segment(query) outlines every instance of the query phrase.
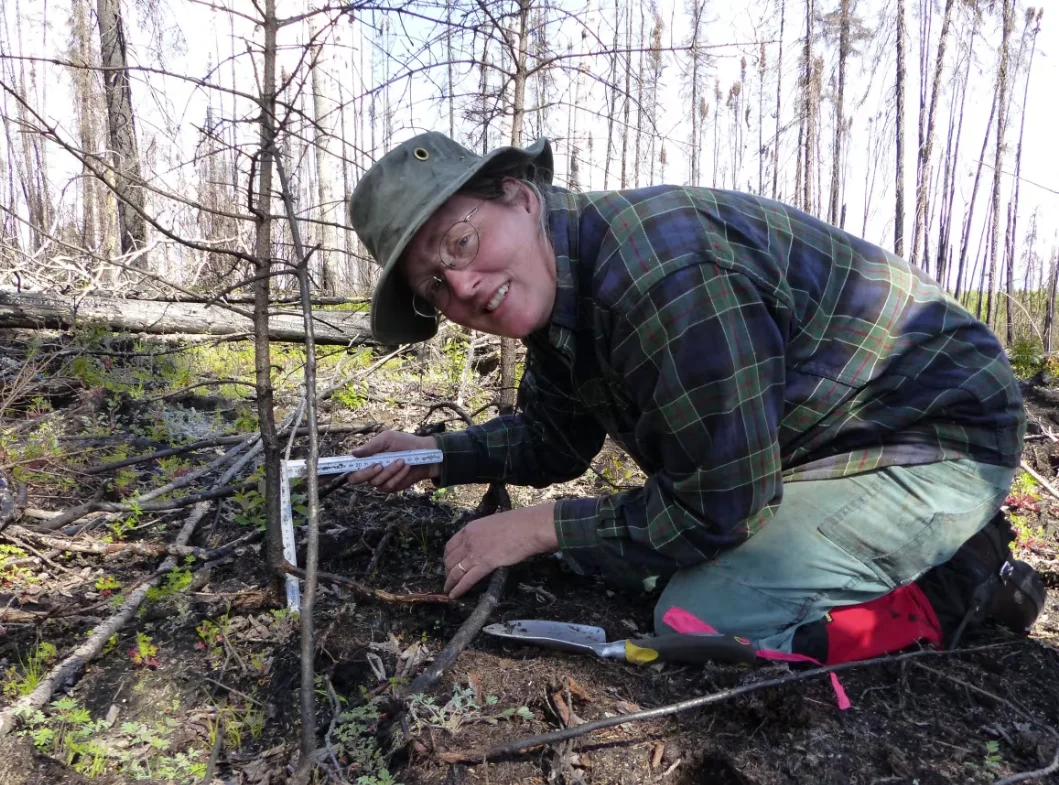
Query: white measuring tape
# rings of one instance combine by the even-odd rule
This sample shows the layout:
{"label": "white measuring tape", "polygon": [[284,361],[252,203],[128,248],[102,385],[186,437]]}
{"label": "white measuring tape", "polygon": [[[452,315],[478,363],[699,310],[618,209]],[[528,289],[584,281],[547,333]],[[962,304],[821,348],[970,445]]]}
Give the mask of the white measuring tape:
{"label": "white measuring tape", "polygon": [[[388,465],[400,459],[410,465],[440,463],[444,457],[442,451],[435,449],[418,450],[378,453],[370,456],[360,457],[349,455],[322,458],[318,459],[317,476],[349,473],[375,465]],[[292,566],[297,566],[290,487],[290,480],[307,476],[305,459],[281,461],[281,525],[284,557]],[[286,595],[289,610],[296,611],[300,610],[300,587],[296,576],[286,575]]]}

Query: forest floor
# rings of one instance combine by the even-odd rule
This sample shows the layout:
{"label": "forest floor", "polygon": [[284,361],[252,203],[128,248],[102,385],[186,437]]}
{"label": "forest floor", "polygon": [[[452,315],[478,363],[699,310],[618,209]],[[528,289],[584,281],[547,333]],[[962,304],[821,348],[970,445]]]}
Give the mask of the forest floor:
{"label": "forest floor", "polygon": [[[1007,505],[1018,534],[1019,556],[1040,569],[1052,589],[1047,607],[1028,639],[992,627],[974,632],[963,651],[854,669],[840,676],[853,707],[840,712],[827,677],[794,682],[659,719],[624,723],[574,740],[489,763],[446,763],[462,754],[570,725],[656,707],[788,674],[788,666],[643,667],[520,646],[479,634],[430,693],[410,698],[404,720],[405,744],[391,750],[392,692],[404,686],[443,648],[476,604],[477,592],[454,604],[412,596],[441,592],[444,542],[468,520],[486,488],[414,489],[388,498],[370,488],[338,487],[321,503],[321,569],[400,596],[395,600],[333,583],[321,583],[315,614],[318,729],[331,751],[317,781],[336,773],[349,783],[560,783],[877,784],[990,783],[1049,766],[1059,750],[1059,499],[1021,471]],[[26,513],[0,535],[0,712],[28,694],[154,573],[190,513],[188,506],[160,512],[134,498],[216,461],[232,442],[106,471],[93,471],[104,464],[171,446],[255,430],[252,388],[232,383],[185,389],[207,379],[251,380],[252,354],[246,344],[226,344],[161,355],[168,345],[99,335],[0,333],[0,464],[14,485],[25,485],[24,509],[59,512],[93,500],[126,504],[126,510],[96,511],[42,536],[43,513]],[[298,755],[299,642],[297,621],[274,600],[258,529],[263,523],[263,488],[253,485],[209,504],[188,545],[210,551],[205,562],[183,551],[132,619],[110,638],[102,654],[61,685],[42,709],[24,712],[13,734],[0,738],[0,784],[137,782],[285,783]],[[457,397],[464,346],[456,337],[428,353],[400,355],[383,364],[368,350],[338,352],[321,362],[321,381],[355,373],[323,407],[322,455],[344,455],[378,428],[418,429],[431,404]],[[632,596],[568,572],[560,560],[544,556],[512,568],[493,620],[541,618],[602,626],[611,639],[651,634],[652,596]],[[1028,383],[1024,390],[1032,427],[1023,459],[1055,488],[1059,456],[1059,389]],[[608,445],[584,478],[545,490],[510,488],[517,506],[561,496],[595,494],[639,480],[633,463]],[[276,349],[274,370],[281,413],[294,409],[301,372],[297,349]],[[195,494],[217,482],[216,470],[155,502]],[[463,402],[472,411],[492,400],[493,374]],[[460,429],[459,419],[437,411],[429,421]],[[306,440],[297,439],[291,457],[303,457]],[[234,553],[215,550],[239,539]]]}

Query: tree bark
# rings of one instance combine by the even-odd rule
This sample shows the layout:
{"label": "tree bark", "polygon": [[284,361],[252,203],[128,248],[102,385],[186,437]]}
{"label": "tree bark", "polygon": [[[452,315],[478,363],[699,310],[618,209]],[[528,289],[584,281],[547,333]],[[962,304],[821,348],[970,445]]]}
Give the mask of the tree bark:
{"label": "tree bark", "polygon": [[1053,350],[1052,334],[1055,321],[1056,300],[1059,286],[1059,251],[1053,257],[1044,324],[1044,353],[1050,355]]}
{"label": "tree bark", "polygon": [[[139,157],[130,84],[127,68],[127,51],[119,0],[97,0],[97,11],[108,118],[108,122],[115,189],[119,197],[117,206],[120,249],[123,256],[146,249],[146,222],[143,215],[144,201]],[[129,265],[147,270],[146,254],[139,254]]]}
{"label": "tree bark", "polygon": [[336,164],[332,151],[337,104],[333,101],[334,77],[329,66],[331,59],[321,41],[318,16],[314,14],[309,17],[308,31],[313,45],[313,55],[311,61],[311,83],[314,123],[313,128],[318,206],[316,212],[321,222],[317,227],[317,240],[320,246],[316,252],[320,273],[320,288],[325,295],[335,295],[339,290],[336,259],[337,248],[336,235],[333,224],[341,222],[342,211],[337,207],[334,197],[333,181]]}
{"label": "tree bark", "polygon": [[[958,170],[960,145],[961,141],[965,106],[969,83],[970,68],[973,61],[974,45],[980,19],[977,9],[972,9],[973,19],[965,69],[961,87],[961,94],[955,140],[952,156],[949,179],[947,187],[945,217],[941,231],[941,239],[939,243],[938,259],[939,279],[943,283],[950,273],[951,261],[953,252],[950,241],[952,224],[952,214],[955,191],[955,174]],[[953,295],[958,298],[962,269],[958,269],[956,287]],[[943,256],[949,261],[942,267]]]}
{"label": "tree bark", "polygon": [[[524,115],[527,68],[527,35],[529,16],[533,0],[519,0],[519,28],[513,88],[511,144],[515,146],[521,146]],[[515,368],[518,342],[511,338],[501,338],[501,384],[499,414],[508,414],[514,412],[516,403]],[[543,203],[541,209],[547,209]]]}
{"label": "tree bark", "polygon": [[[627,159],[629,143],[630,121],[631,77],[632,67],[631,58],[626,54],[625,71],[625,93],[623,97],[623,119],[621,165],[620,176],[620,189],[626,189],[628,184],[627,173]],[[632,48],[631,34],[632,4],[627,2],[626,9],[626,25],[625,48],[628,53]]]}
{"label": "tree bark", "polygon": [[805,128],[804,141],[804,158],[803,210],[813,213],[812,192],[812,182],[815,136],[813,122],[813,68],[812,41],[814,33],[814,0],[806,0],[806,33],[804,46],[803,99],[803,112]]}
{"label": "tree bark", "polygon": [[[0,328],[69,329],[76,325],[101,325],[113,330],[153,334],[175,334],[237,335],[252,333],[255,327],[251,318],[218,306],[207,307],[201,304],[108,298],[91,296],[78,299],[49,294],[0,292]],[[316,343],[329,345],[372,344],[368,314],[343,311],[316,311]],[[272,311],[267,319],[266,334],[270,341],[302,342],[305,337],[300,315],[294,311],[279,313]]]}
{"label": "tree bark", "polygon": [[[607,142],[604,166],[604,190],[608,189],[613,146],[613,134],[618,91],[616,87],[619,35],[620,0],[615,0],[613,26],[614,24],[614,34],[607,87],[610,94],[610,101],[607,119]],[[525,0],[519,0],[520,13],[521,17]],[[520,44],[520,57],[525,48],[524,44]],[[516,93],[519,73],[516,69]],[[521,27],[525,31],[525,23]]]}
{"label": "tree bark", "polygon": [[986,127],[976,169],[976,173],[971,195],[964,221],[959,262],[957,271],[956,296],[959,296],[969,244],[973,216],[986,152],[992,129],[997,106],[997,95],[995,91],[990,114]]}
{"label": "tree bark", "polygon": [[271,381],[270,335],[268,314],[272,267],[272,212],[275,145],[277,133],[276,116],[277,95],[276,78],[277,40],[279,25],[276,13],[276,0],[264,0],[260,24],[263,30],[263,50],[259,102],[259,143],[258,156],[259,178],[254,206],[256,227],[254,296],[255,370],[257,405],[265,472],[266,526],[266,560],[273,573],[273,588],[278,597],[284,595],[285,575],[281,572],[284,559],[280,513],[280,449],[274,414],[274,393]]}
{"label": "tree bark", "polygon": [[991,324],[992,310],[992,296],[997,271],[1000,211],[1000,197],[1002,169],[1004,153],[1004,141],[1007,123],[1007,99],[1010,41],[1014,18],[1015,0],[1004,0],[1002,8],[1003,17],[1002,36],[997,81],[997,91],[998,103],[996,145],[993,169],[992,208],[992,221],[990,235],[988,263],[989,269],[988,299],[986,305],[986,322]]}
{"label": "tree bark", "polygon": [[786,0],[780,0],[780,22],[778,52],[776,68],[777,78],[775,120],[775,131],[773,143],[772,158],[773,175],[771,195],[772,199],[778,199],[779,148],[781,127],[781,102],[783,75],[783,42],[785,23],[785,14]]}
{"label": "tree bark", "polygon": [[829,222],[833,225],[838,225],[842,146],[842,141],[844,130],[844,96],[846,65],[849,52],[850,16],[850,8],[851,0],[840,0],[838,83],[835,101],[835,128],[829,210]]}
{"label": "tree bark", "polygon": [[904,240],[903,234],[904,224],[904,124],[905,114],[904,101],[906,70],[905,57],[905,0],[897,0],[896,40],[897,50],[896,79],[896,175],[895,228],[894,253],[899,256],[903,256]]}
{"label": "tree bark", "polygon": [[1026,72],[1018,141],[1016,148],[1014,176],[1014,193],[1011,199],[1006,239],[1007,292],[1009,299],[1007,304],[1006,335],[1009,347],[1014,339],[1013,311],[1010,298],[1015,297],[1013,281],[1014,277],[1015,251],[1019,199],[1020,193],[1022,152],[1028,94],[1031,72],[1043,9],[1034,13],[1033,9],[1027,9],[1026,26],[1028,32],[1030,25],[1036,23],[1031,35],[1031,47]]}
{"label": "tree bark", "polygon": [[[94,85],[90,16],[87,0],[74,0],[72,11],[72,25],[74,62],[82,66],[73,72],[74,96],[78,126],[79,143],[85,155],[93,155],[98,148],[96,132],[93,89]],[[82,224],[81,239],[84,249],[95,249],[97,240],[96,219],[97,198],[95,177],[87,166],[82,165],[81,187],[82,205]]]}
{"label": "tree bark", "polygon": [[635,136],[634,163],[634,187],[639,188],[641,184],[642,144],[644,108],[644,90],[646,38],[645,38],[646,26],[644,4],[640,3],[640,29],[638,42],[639,54],[639,59],[637,81],[637,118]]}
{"label": "tree bark", "polygon": [[922,258],[923,264],[928,264],[925,249],[922,257],[918,256],[920,236],[924,235],[924,247],[926,243],[927,198],[930,179],[931,160],[938,96],[944,59],[954,0],[946,0],[932,81],[929,105],[924,134],[918,152],[917,175],[917,190],[910,263],[914,265]]}

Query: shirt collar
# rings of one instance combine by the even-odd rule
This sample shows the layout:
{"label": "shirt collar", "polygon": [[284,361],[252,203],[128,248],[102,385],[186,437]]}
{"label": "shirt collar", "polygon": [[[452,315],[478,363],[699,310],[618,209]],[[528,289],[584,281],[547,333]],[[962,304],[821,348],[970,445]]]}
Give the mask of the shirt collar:
{"label": "shirt collar", "polygon": [[556,263],[556,298],[549,324],[530,335],[527,341],[550,346],[572,359],[574,343],[574,332],[578,327],[581,262],[579,255],[579,242],[581,206],[577,195],[564,189],[553,188],[546,198],[549,206],[549,225]]}

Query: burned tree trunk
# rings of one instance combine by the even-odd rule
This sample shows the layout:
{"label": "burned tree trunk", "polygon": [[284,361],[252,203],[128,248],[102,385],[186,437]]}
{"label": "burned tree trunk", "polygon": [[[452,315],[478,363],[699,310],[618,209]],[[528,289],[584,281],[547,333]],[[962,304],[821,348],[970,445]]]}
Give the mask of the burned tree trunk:
{"label": "burned tree trunk", "polygon": [[[143,213],[144,202],[131,92],[127,68],[127,52],[119,0],[97,0],[97,11],[106,99],[112,164],[115,172],[114,186],[119,198],[117,206],[121,254],[126,255],[144,249],[146,245],[146,223]],[[130,261],[131,266],[146,269],[147,261],[143,254]]]}
{"label": "burned tree trunk", "polygon": [[894,254],[903,256],[904,242],[904,124],[905,117],[904,108],[905,74],[905,9],[904,0],[897,0],[896,41],[897,48],[896,59],[896,186]]}

